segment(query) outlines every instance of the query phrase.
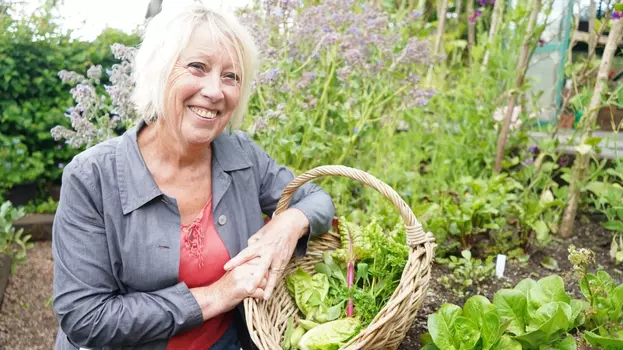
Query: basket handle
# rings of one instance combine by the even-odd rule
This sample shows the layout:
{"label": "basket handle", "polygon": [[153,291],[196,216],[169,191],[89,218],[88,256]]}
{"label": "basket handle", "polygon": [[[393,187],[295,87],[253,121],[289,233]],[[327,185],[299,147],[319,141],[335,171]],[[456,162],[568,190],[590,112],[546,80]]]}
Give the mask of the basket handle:
{"label": "basket handle", "polygon": [[406,232],[406,237],[408,246],[413,248],[424,243],[434,241],[434,235],[425,233],[421,225],[412,211],[406,203],[398,194],[395,190],[385,183],[364,171],[340,165],[327,165],[314,168],[298,176],[285,188],[279,201],[275,213],[276,216],[288,208],[292,198],[297,189],[306,183],[314,179],[325,176],[341,176],[356,180],[375,189],[392,202],[399,211],[405,224]]}

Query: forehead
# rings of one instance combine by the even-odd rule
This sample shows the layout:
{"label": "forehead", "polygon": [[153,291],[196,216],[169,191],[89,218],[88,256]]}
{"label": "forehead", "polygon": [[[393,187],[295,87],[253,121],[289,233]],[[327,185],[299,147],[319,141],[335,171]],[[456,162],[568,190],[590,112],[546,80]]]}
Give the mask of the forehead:
{"label": "forehead", "polygon": [[180,54],[180,57],[188,59],[193,58],[212,61],[217,60],[221,61],[223,65],[230,65],[240,67],[239,61],[237,58],[236,48],[230,35],[222,31],[207,23],[202,23],[192,32],[187,45]]}

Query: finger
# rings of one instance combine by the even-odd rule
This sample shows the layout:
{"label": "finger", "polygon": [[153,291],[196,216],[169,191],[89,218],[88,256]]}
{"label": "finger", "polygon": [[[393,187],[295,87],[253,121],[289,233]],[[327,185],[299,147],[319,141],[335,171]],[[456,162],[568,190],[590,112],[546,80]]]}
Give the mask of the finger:
{"label": "finger", "polygon": [[264,280],[270,266],[270,260],[268,259],[264,259],[259,261],[259,264],[253,269],[255,270],[251,278],[253,287],[253,291],[248,292],[250,293],[254,293],[252,292],[261,285],[262,280]]}
{"label": "finger", "polygon": [[263,278],[258,288],[259,289],[265,290],[266,286],[268,281],[266,277],[264,278]]}
{"label": "finger", "polygon": [[265,300],[267,300],[271,297],[275,287],[278,280],[281,276],[284,271],[284,270],[279,263],[279,266],[275,268],[270,267],[272,268],[269,272],[269,277],[266,286],[264,296]]}
{"label": "finger", "polygon": [[253,248],[247,247],[234,257],[235,258],[230,259],[224,266],[225,271],[229,271],[257,257],[257,254]]}
{"label": "finger", "polygon": [[259,299],[264,299],[264,290],[261,288],[259,288],[255,290],[255,291],[251,296],[252,298]]}

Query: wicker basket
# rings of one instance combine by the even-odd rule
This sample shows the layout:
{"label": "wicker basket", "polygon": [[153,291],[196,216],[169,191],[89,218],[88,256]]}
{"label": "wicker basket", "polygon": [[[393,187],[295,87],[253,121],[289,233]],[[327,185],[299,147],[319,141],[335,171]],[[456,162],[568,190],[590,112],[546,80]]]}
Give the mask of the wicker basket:
{"label": "wicker basket", "polygon": [[[307,182],[322,176],[342,176],[353,179],[374,188],[390,200],[399,211],[406,225],[407,244],[410,246],[408,259],[399,284],[389,301],[368,326],[341,348],[350,350],[359,349],[397,349],[411,325],[426,294],[435,245],[432,233],[425,233],[410,208],[391,187],[366,172],[348,167],[331,165],[315,168],[295,178],[285,189],[276,209],[277,214],[287,209],[292,196],[297,189]],[[280,345],[290,316],[299,317],[298,309],[287,290],[284,278],[281,277],[270,300],[266,301],[247,298],[244,302],[246,321],[252,339],[260,350],[274,350],[281,349]],[[323,251],[330,251],[340,247],[340,237],[334,232],[330,232],[311,240],[306,257],[291,260],[284,274],[288,275],[299,267],[308,272],[313,272],[316,263],[323,262]]]}

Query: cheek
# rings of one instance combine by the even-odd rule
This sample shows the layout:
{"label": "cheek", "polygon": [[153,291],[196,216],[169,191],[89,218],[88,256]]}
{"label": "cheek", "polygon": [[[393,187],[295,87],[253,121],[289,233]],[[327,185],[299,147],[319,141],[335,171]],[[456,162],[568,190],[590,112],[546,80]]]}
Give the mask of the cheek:
{"label": "cheek", "polygon": [[230,87],[232,88],[228,88],[225,92],[225,96],[227,101],[228,109],[232,110],[236,108],[240,100],[241,92],[240,94],[240,89],[236,87]]}
{"label": "cheek", "polygon": [[183,103],[199,91],[200,87],[198,80],[191,75],[182,73],[172,73],[169,80],[169,87],[167,97],[168,102],[170,106],[175,106],[176,109],[183,107]]}

